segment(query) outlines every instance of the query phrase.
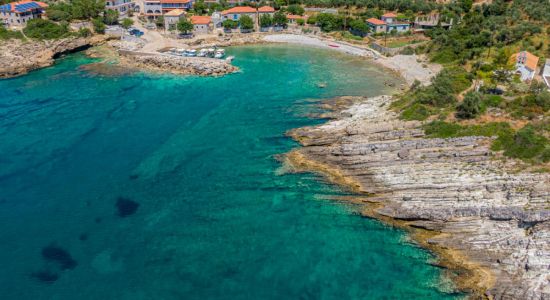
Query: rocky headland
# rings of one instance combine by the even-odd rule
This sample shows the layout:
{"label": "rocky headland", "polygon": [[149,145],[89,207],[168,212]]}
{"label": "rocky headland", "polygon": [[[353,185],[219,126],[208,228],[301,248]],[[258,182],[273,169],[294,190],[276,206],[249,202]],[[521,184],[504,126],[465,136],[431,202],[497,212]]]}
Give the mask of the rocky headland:
{"label": "rocky headland", "polygon": [[109,37],[100,35],[96,35],[88,38],[78,37],[72,37],[56,40],[30,40],[24,41],[17,39],[13,39],[0,42],[0,59],[2,62],[0,65],[0,78],[8,78],[23,75],[33,70],[45,67],[52,65],[57,57],[63,54],[77,51],[104,43]]}
{"label": "rocky headland", "polygon": [[287,159],[297,170],[322,172],[333,182],[346,185],[363,196],[354,200],[364,203],[364,215],[377,218],[409,229],[415,232],[412,236],[423,246],[439,254],[440,263],[458,276],[454,278],[458,289],[469,292],[473,298],[506,299],[550,299],[550,175],[546,173],[527,173],[518,168],[519,161],[507,160],[490,150],[491,138],[471,137],[440,139],[426,137],[420,122],[400,120],[397,114],[389,109],[392,98],[387,95],[373,98],[343,97],[324,102],[324,107],[333,111],[322,116],[334,119],[322,125],[292,130],[289,134],[304,146],[288,154]]}

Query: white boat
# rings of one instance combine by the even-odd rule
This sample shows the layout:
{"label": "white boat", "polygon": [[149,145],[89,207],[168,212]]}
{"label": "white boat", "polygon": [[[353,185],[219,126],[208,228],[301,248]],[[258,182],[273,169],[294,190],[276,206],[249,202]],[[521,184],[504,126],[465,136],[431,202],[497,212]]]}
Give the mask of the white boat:
{"label": "white boat", "polygon": [[190,49],[186,51],[186,56],[193,57],[197,56],[197,51],[193,49]]}
{"label": "white boat", "polygon": [[215,50],[214,48],[211,48],[207,49],[207,56],[209,57],[213,57],[215,54]]}
{"label": "white boat", "polygon": [[197,55],[197,56],[202,57],[208,56],[207,55],[208,51],[206,50],[208,49],[201,49]]}
{"label": "white boat", "polygon": [[216,51],[216,52],[214,56],[216,58],[223,58],[225,55],[225,50],[223,49],[219,49],[217,50]]}

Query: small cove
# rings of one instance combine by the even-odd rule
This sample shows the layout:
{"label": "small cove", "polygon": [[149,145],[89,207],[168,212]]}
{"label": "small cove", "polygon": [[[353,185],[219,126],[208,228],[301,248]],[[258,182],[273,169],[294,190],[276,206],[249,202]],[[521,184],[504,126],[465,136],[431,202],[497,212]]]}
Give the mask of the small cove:
{"label": "small cove", "polygon": [[[457,297],[442,291],[441,270],[428,264],[432,258],[429,253],[409,243],[404,232],[358,216],[356,206],[325,199],[347,193],[311,174],[279,174],[280,164],[274,157],[298,146],[283,134],[290,129],[322,122],[306,118],[319,100],[342,95],[375,95],[393,92],[384,82],[401,83],[383,70],[358,58],[324,50],[285,45],[239,47],[228,49],[242,72],[220,78],[184,77],[140,73],[109,76],[97,75],[79,67],[95,61],[76,53],[58,61],[53,67],[33,72],[23,77],[0,81],[0,217],[3,221],[0,250],[4,267],[0,272],[3,299],[71,299],[78,295],[80,299],[383,299],[449,299]],[[53,260],[44,259],[44,247],[54,250]],[[49,282],[37,280],[32,274],[42,274]],[[318,83],[326,83],[326,89],[317,88]]]}

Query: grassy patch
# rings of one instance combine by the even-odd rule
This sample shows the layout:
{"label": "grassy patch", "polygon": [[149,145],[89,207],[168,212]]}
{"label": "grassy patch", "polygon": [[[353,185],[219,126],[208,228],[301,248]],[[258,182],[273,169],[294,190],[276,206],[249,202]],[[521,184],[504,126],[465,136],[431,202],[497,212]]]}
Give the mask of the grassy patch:
{"label": "grassy patch", "polygon": [[403,95],[400,100],[391,107],[403,110],[400,117],[406,120],[424,120],[430,116],[436,114],[442,110],[456,105],[457,100],[455,95],[469,87],[471,83],[471,75],[462,68],[454,67],[445,69],[432,79],[432,85],[423,87],[416,85]]}
{"label": "grassy patch", "polygon": [[439,138],[447,138],[469,136],[477,136],[496,137],[492,144],[491,149],[495,151],[503,151],[504,155],[508,157],[516,158],[533,163],[550,161],[550,144],[547,138],[537,133],[534,126],[528,125],[515,132],[508,123],[502,122],[495,122],[478,125],[463,126],[459,124],[440,121],[435,121],[423,126],[428,137]]}
{"label": "grassy patch", "polygon": [[1,26],[0,27],[0,40],[17,39],[24,39],[24,38],[23,34],[19,31],[17,31],[9,30]]}

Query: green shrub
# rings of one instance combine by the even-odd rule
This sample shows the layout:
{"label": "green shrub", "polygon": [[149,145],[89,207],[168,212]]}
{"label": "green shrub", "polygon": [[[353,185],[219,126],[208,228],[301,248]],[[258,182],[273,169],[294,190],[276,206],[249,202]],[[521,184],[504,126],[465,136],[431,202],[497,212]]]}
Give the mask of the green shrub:
{"label": "green shrub", "polygon": [[416,120],[420,121],[425,120],[431,115],[434,113],[434,110],[425,105],[419,103],[415,103],[403,110],[401,114],[401,118],[405,120]]}
{"label": "green shrub", "polygon": [[90,29],[86,28],[82,27],[84,28],[80,28],[77,34],[77,36],[82,37],[88,37],[92,35],[92,31],[91,33]]}
{"label": "green shrub", "polygon": [[482,106],[483,108],[492,107],[498,107],[502,104],[504,99],[501,96],[497,95],[484,95],[482,101]]}
{"label": "green shrub", "polygon": [[104,34],[105,32],[106,26],[103,22],[103,20],[99,18],[96,18],[92,20],[93,27],[95,32],[99,34]]}
{"label": "green shrub", "polygon": [[465,96],[463,102],[459,104],[457,108],[456,117],[462,119],[472,119],[478,116],[482,111],[482,107],[481,102],[482,100],[481,95],[477,92],[468,92]]}
{"label": "green shrub", "polygon": [[548,160],[548,151],[550,151],[550,146],[547,139],[544,136],[536,134],[534,129],[531,125],[527,125],[516,133],[509,143],[503,145],[504,153],[506,156],[523,159],[524,160],[530,160],[540,155],[542,160]]}
{"label": "green shrub", "polygon": [[69,30],[67,25],[60,25],[48,20],[40,19],[31,19],[27,24],[27,25],[23,31],[26,36],[31,38],[40,39],[56,39],[64,37],[69,34]]}

